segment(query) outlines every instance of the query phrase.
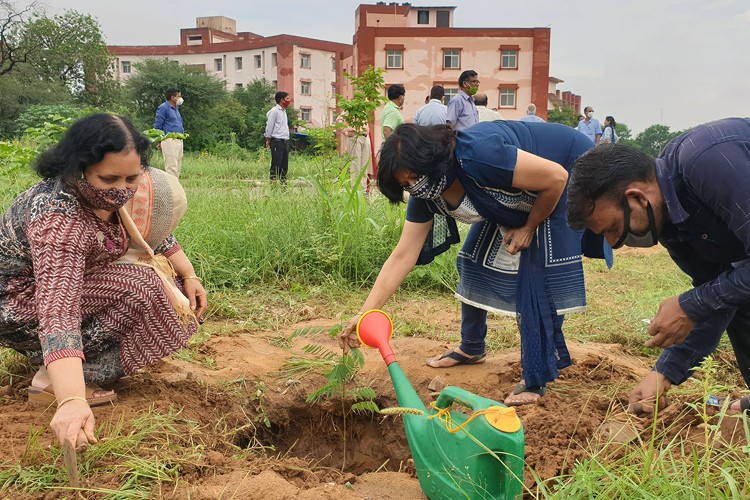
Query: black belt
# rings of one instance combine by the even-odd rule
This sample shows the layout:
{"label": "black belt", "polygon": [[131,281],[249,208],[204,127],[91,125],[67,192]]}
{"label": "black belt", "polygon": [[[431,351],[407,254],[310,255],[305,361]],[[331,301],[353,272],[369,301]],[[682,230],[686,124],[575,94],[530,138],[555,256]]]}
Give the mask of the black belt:
{"label": "black belt", "polygon": [[288,139],[272,138],[271,139],[272,141],[276,141],[287,142],[288,140]]}

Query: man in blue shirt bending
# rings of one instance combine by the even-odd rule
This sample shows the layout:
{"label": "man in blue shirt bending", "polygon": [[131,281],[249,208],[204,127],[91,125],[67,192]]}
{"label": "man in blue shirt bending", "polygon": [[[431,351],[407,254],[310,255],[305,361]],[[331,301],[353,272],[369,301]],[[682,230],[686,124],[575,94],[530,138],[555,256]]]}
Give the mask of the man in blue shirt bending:
{"label": "man in blue shirt bending", "polygon": [[[183,104],[184,100],[179,90],[175,88],[170,88],[165,91],[166,101],[157,108],[154,125],[154,129],[160,130],[165,133],[184,133],[183,121],[178,108]],[[157,146],[162,151],[165,167],[165,171],[179,178],[182,163],[183,153],[183,139],[171,138],[160,142]]]}
{"label": "man in blue shirt bending", "polygon": [[[578,159],[570,176],[567,205],[568,223],[573,228],[586,228],[604,236],[614,249],[623,246],[646,247],[662,243],[678,266],[692,278],[694,288],[662,302],[648,329],[651,338],[645,345],[665,348],[652,371],[630,393],[630,403],[641,402],[644,413],[651,413],[657,400],[661,406],[666,404],[665,392],[673,385],[683,383],[691,374],[691,369],[715,350],[724,331],[728,333],[743,379],[750,384],[750,118],[728,118],[698,126],[670,141],[655,160],[632,147],[618,144],[591,150]],[[750,395],[732,403],[732,410],[750,410]]]}

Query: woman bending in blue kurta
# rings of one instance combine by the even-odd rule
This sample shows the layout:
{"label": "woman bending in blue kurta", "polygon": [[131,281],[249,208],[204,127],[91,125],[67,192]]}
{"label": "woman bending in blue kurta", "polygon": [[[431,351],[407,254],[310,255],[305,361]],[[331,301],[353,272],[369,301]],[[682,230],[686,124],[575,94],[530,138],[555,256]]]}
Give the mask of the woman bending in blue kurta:
{"label": "woman bending in blue kurta", "polygon": [[[485,362],[486,311],[516,316],[521,338],[522,379],[505,401],[506,406],[534,403],[544,394],[546,384],[557,378],[559,370],[572,364],[561,329],[565,314],[585,310],[585,293],[581,253],[581,233],[570,230],[565,222],[565,198],[568,173],[575,160],[593,145],[590,140],[573,129],[557,124],[495,121],[480,123],[456,133],[448,126],[421,127],[413,124],[400,125],[384,144],[380,155],[378,184],[381,191],[393,203],[402,202],[405,190],[410,194],[405,224],[398,243],[381,270],[361,312],[382,307],[416,264],[427,264],[459,239],[455,220],[472,225],[457,259],[460,282],[455,296],[462,302],[461,344],[456,348],[426,361],[429,366],[437,368]],[[359,345],[354,329],[361,313],[351,319],[341,335],[341,344],[345,349]],[[601,239],[596,242],[601,253]]]}

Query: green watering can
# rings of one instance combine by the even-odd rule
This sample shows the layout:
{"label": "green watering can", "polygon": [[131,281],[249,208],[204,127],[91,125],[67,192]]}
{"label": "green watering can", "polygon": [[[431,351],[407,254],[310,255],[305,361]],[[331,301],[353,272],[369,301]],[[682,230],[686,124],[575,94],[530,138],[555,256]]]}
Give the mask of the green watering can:
{"label": "green watering can", "polygon": [[[402,411],[407,438],[414,460],[421,489],[430,500],[481,499],[512,499],[521,494],[523,474],[524,440],[522,425],[514,409],[453,386],[445,387],[429,411],[425,406],[399,366],[389,342],[393,327],[390,317],[384,311],[372,310],[362,315],[357,325],[357,334],[363,345],[379,350],[388,368],[399,405],[407,409]],[[450,409],[454,405],[461,405],[472,412],[466,413]]]}

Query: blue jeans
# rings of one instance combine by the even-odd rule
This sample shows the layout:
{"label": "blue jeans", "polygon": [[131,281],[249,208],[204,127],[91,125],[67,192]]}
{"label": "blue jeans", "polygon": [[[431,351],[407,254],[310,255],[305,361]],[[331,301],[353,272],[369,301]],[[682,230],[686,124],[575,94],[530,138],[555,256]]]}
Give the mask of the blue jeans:
{"label": "blue jeans", "polygon": [[461,342],[459,349],[467,355],[473,356],[485,353],[485,339],[487,332],[487,311],[464,303],[462,302]]}

